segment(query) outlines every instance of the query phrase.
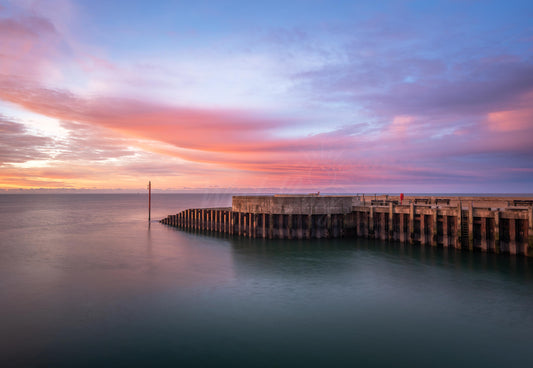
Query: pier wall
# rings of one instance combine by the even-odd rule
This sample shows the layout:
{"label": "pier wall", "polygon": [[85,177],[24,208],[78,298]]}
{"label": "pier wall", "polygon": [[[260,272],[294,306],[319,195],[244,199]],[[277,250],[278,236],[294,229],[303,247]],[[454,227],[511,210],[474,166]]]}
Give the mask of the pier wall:
{"label": "pier wall", "polygon": [[253,213],[262,213],[292,215],[311,214],[311,215],[326,214],[344,214],[352,212],[352,206],[353,196],[293,196],[275,195],[273,196],[239,196],[233,197],[232,206],[232,211],[236,212]]}
{"label": "pier wall", "polygon": [[231,207],[187,209],[160,221],[165,224],[183,229],[212,232],[254,238],[277,239],[296,239],[358,237],[415,244],[533,256],[533,204],[529,205],[529,199],[488,198],[486,202],[476,197],[476,201],[461,200],[456,197],[439,198],[433,197],[403,199],[404,204],[392,197],[385,198],[353,196],[234,196]]}

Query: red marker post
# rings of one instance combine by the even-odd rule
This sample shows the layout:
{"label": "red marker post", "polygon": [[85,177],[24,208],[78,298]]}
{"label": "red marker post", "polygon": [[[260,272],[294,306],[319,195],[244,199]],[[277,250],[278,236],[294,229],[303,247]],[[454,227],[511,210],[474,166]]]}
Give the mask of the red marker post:
{"label": "red marker post", "polygon": [[404,195],[402,192],[400,195],[400,201],[401,203],[399,204],[403,204]]}
{"label": "red marker post", "polygon": [[151,219],[151,182],[150,180],[148,185],[149,197],[149,213],[148,220],[150,223]]}

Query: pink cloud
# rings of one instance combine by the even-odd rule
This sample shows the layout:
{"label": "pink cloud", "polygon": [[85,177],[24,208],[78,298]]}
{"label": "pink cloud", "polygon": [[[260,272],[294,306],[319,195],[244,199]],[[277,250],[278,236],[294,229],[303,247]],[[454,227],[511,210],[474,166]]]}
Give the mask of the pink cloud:
{"label": "pink cloud", "polygon": [[[368,185],[379,182],[404,183],[453,183],[486,179],[499,169],[465,161],[465,158],[496,152],[520,153],[531,152],[529,135],[523,134],[523,130],[496,131],[479,123],[472,125],[464,136],[456,136],[453,130],[441,136],[433,136],[440,132],[438,122],[428,122],[413,116],[398,116],[371,136],[361,135],[357,128],[345,127],[325,133],[286,139],[275,137],[276,128],[287,126],[284,120],[266,118],[253,114],[236,111],[181,108],[125,99],[86,99],[66,91],[46,89],[18,79],[4,79],[0,91],[0,98],[20,105],[34,112],[63,120],[79,122],[85,125],[66,125],[70,129],[89,127],[100,130],[101,139],[85,133],[76,135],[82,145],[87,144],[86,152],[80,151],[77,159],[94,157],[90,148],[96,148],[105,155],[123,155],[122,142],[159,154],[178,157],[205,167],[205,175],[217,172],[217,168],[230,170],[238,176],[243,184],[265,183],[269,186],[289,185],[295,187]],[[147,172],[148,164],[120,168],[131,172]],[[166,165],[158,171],[161,175],[172,175],[172,165]],[[108,140],[106,130],[114,131],[115,138]],[[234,183],[234,178],[219,179],[221,183]],[[532,128],[523,122],[523,128],[528,131]],[[51,175],[45,170],[37,174]],[[198,178],[202,176],[202,172],[195,172]],[[506,114],[495,114],[499,119]],[[221,170],[217,175],[225,176]]]}
{"label": "pink cloud", "polygon": [[[465,182],[482,180],[507,170],[509,165],[518,173],[531,176],[530,168],[533,104],[530,94],[533,89],[532,66],[528,60],[503,56],[447,65],[441,60],[432,60],[374,46],[376,40],[407,40],[410,35],[371,30],[364,44],[354,44],[346,53],[347,65],[327,65],[322,69],[301,74],[294,78],[310,87],[309,97],[324,102],[343,102],[356,109],[360,108],[377,123],[366,123],[371,129],[370,134],[358,129],[358,122],[339,128],[333,125],[329,132],[281,139],[277,132],[292,125],[305,132],[305,120],[273,118],[261,113],[242,110],[193,108],[125,98],[98,96],[90,98],[46,85],[46,65],[53,62],[60,70],[61,63],[71,60],[61,50],[64,39],[52,22],[42,17],[22,16],[0,21],[0,98],[37,113],[65,121],[64,126],[71,132],[68,143],[58,148],[57,160],[76,161],[79,166],[18,171],[29,181],[57,183],[64,179],[102,180],[117,171],[133,176],[144,172],[170,177],[178,170],[199,180],[213,174],[220,184],[241,181],[249,186],[261,181],[271,185],[291,184],[305,187],[368,184],[383,182],[404,183]],[[42,159],[44,150],[37,149],[46,143],[25,132],[12,132],[13,126],[9,125],[11,140],[3,139],[9,150],[21,153],[4,162],[24,162],[33,154]],[[107,168],[98,166],[94,162],[131,156],[130,145],[158,156],[158,161],[174,157],[189,161],[181,166],[175,161],[155,164],[152,157],[142,157],[145,161],[134,164],[129,162]],[[102,71],[121,72],[111,61],[80,51],[75,60],[84,72]],[[309,34],[296,32],[292,35],[280,34],[272,41],[284,45],[310,41]],[[500,156],[510,156],[505,160],[494,163]],[[78,164],[85,159],[94,166]],[[372,57],[364,53],[369,50],[377,54]],[[17,173],[9,170],[12,179]],[[238,179],[223,176],[235,175]]]}
{"label": "pink cloud", "polygon": [[341,177],[346,175],[338,154],[332,153],[350,149],[354,142],[354,137],[348,135],[327,133],[300,138],[286,139],[276,139],[272,133],[273,128],[284,126],[285,122],[232,111],[222,111],[175,108],[137,101],[114,99],[108,100],[100,99],[90,100],[81,98],[67,92],[34,87],[33,85],[11,79],[0,86],[0,98],[20,105],[34,112],[67,121],[77,121],[109,129],[130,137],[159,141],[169,144],[178,149],[169,154],[195,162],[215,164],[235,170],[258,173],[272,177],[287,175],[312,181],[331,179],[335,176]]}
{"label": "pink cloud", "polygon": [[524,96],[521,104],[514,109],[510,110],[497,111],[489,113],[487,118],[489,129],[496,132],[516,132],[533,133],[533,92]]}
{"label": "pink cloud", "polygon": [[4,74],[24,76],[39,76],[43,71],[43,66],[59,55],[58,45],[61,40],[53,24],[48,20],[44,18],[36,16],[26,16],[18,18],[0,18],[0,61],[0,73]]}

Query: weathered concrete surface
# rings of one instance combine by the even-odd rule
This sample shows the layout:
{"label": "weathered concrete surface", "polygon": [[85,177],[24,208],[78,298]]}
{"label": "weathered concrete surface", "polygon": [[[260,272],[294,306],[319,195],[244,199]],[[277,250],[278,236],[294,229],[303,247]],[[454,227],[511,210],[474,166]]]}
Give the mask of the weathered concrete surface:
{"label": "weathered concrete surface", "polygon": [[[457,206],[460,202],[464,206],[470,206],[478,208],[496,208],[519,207],[531,207],[533,204],[533,197],[501,197],[489,196],[485,197],[479,196],[443,196],[404,196],[403,204],[429,205],[448,206]],[[394,195],[362,195],[353,196],[353,206],[370,205],[388,205],[388,201],[396,204],[400,204],[400,196]]]}
{"label": "weathered concrete surface", "polygon": [[304,195],[294,196],[285,195],[281,196],[234,196],[232,202],[232,211],[236,212],[251,213],[282,214],[308,214],[312,215],[319,214],[346,214],[352,212],[352,196],[320,196]]}

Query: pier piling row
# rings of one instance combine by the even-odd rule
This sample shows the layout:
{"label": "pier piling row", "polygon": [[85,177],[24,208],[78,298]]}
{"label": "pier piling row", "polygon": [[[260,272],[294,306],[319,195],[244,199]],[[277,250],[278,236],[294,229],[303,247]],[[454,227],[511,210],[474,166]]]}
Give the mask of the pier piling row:
{"label": "pier piling row", "polygon": [[526,199],[515,200],[490,198],[486,201],[461,197],[432,198],[406,198],[401,205],[392,197],[376,197],[368,201],[360,196],[234,196],[231,207],[188,209],[162,219],[161,223],[187,230],[214,232],[251,238],[278,239],[343,238],[344,237],[377,239],[406,243],[532,256],[533,252],[533,202]]}

